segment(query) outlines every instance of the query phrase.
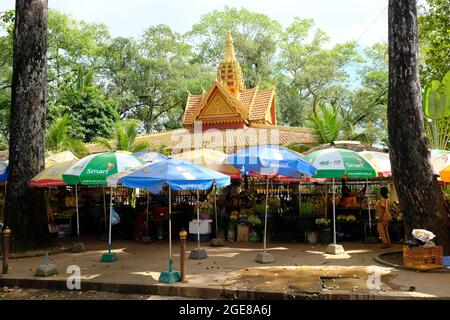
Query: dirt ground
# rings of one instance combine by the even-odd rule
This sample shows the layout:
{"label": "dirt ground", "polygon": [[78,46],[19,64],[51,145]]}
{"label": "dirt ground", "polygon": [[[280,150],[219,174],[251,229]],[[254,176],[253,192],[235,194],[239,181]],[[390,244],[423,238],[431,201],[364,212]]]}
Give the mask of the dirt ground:
{"label": "dirt ground", "polygon": [[54,291],[42,289],[28,289],[3,287],[0,291],[0,300],[190,300],[184,297],[170,296],[146,295],[126,294],[114,293],[110,292],[88,291]]}

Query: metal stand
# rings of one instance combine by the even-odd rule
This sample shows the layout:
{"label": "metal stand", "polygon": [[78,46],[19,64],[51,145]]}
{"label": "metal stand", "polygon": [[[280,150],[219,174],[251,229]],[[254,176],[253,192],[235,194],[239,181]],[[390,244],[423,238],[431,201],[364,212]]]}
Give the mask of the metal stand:
{"label": "metal stand", "polygon": [[269,180],[269,176],[267,176],[266,191],[265,213],[264,236],[264,241],[263,239],[264,245],[263,252],[258,253],[256,260],[259,263],[266,264],[274,262],[274,258],[272,254],[267,252],[266,253],[267,233],[267,224],[268,206]]}

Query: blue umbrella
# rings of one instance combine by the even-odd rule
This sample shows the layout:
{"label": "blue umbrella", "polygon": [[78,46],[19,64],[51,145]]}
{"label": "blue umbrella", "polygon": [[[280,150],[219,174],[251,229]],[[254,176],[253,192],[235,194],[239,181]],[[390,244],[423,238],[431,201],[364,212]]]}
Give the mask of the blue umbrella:
{"label": "blue umbrella", "polygon": [[[118,179],[113,176],[107,179],[113,185],[117,183],[130,188],[144,188],[149,190],[154,193],[162,189],[165,183],[169,186],[169,254],[170,258],[169,263],[169,271],[161,274],[160,280],[166,282],[171,282],[178,281],[178,277],[172,271],[172,266],[173,262],[172,258],[171,237],[171,190],[206,190],[212,187],[214,183],[218,187],[224,187],[230,184],[231,180],[229,176],[210,169],[205,168],[186,161],[176,160],[169,158],[159,161],[140,167],[134,171]],[[199,211],[197,208],[197,218],[199,222]],[[200,247],[200,238],[198,233],[198,244]],[[164,274],[164,280],[161,279]],[[197,193],[197,201],[198,199],[198,191]]]}
{"label": "blue umbrella", "polygon": [[242,171],[264,175],[272,176],[279,175],[294,178],[300,178],[305,175],[315,175],[317,172],[315,167],[297,153],[285,148],[273,145],[266,145],[264,146],[256,146],[241,150],[229,156],[227,161],[235,166]]}
{"label": "blue umbrella", "polygon": [[141,152],[137,152],[133,154],[135,157],[139,158],[147,163],[151,163],[162,160],[166,159],[168,158],[164,155],[160,153],[156,152],[150,152],[145,151]]}
{"label": "blue umbrella", "polygon": [[263,256],[262,263],[271,262],[266,260],[266,245],[267,223],[268,198],[269,178],[278,175],[294,178],[300,178],[306,175],[314,176],[317,172],[315,167],[297,153],[285,148],[273,145],[266,145],[264,146],[256,146],[241,150],[229,156],[226,162],[233,164],[245,174],[255,174],[267,176],[266,193],[265,219],[264,234],[264,247]]}
{"label": "blue umbrella", "polygon": [[0,161],[0,182],[4,182],[7,181],[8,177],[8,164],[2,161]]}

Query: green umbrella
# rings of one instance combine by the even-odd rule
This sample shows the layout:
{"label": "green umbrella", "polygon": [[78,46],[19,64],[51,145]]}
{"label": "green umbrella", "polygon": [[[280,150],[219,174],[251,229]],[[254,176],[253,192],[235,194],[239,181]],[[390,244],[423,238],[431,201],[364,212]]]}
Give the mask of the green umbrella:
{"label": "green umbrella", "polygon": [[78,161],[63,174],[63,178],[64,182],[70,185],[98,185],[105,186],[107,185],[106,178],[109,176],[120,172],[129,170],[144,164],[143,161],[126,152],[109,152],[105,153],[102,153],[90,155]]}
{"label": "green umbrella", "polygon": [[[78,204],[77,185],[89,185],[106,186],[107,184],[106,178],[111,175],[132,169],[145,163],[131,154],[131,153],[117,151],[119,152],[109,152],[90,155],[84,158],[79,160],[66,171],[63,175],[63,181],[69,185],[75,185],[76,208],[77,218],[77,235],[79,239],[79,221]],[[109,240],[109,252],[111,249],[111,215],[110,213]]]}
{"label": "green umbrella", "polygon": [[336,245],[335,199],[335,179],[339,179],[344,177],[353,178],[373,178],[377,176],[377,172],[367,160],[356,152],[350,150],[335,148],[326,149],[315,151],[309,154],[305,157],[311,164],[317,168],[317,174],[312,178],[331,178],[333,183],[333,217],[334,235],[333,237],[334,245]]}

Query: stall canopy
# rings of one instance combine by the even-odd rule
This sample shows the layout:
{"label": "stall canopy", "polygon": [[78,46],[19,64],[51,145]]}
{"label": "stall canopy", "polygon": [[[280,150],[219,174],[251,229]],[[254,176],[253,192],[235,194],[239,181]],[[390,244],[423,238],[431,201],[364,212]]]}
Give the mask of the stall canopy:
{"label": "stall canopy", "polygon": [[[108,178],[108,184],[114,186],[118,184],[131,188],[144,188],[154,192],[160,191],[164,185],[168,185],[169,191],[169,271],[161,273],[160,281],[167,282],[175,282],[179,280],[179,275],[173,271],[171,224],[171,190],[206,190],[211,188],[215,183],[217,187],[223,187],[228,186],[231,182],[230,177],[219,172],[184,161],[169,158],[143,166],[124,176],[118,178],[113,176]],[[199,214],[197,209],[197,215]]]}
{"label": "stall canopy", "polygon": [[364,151],[358,153],[367,160],[373,167],[376,170],[378,177],[383,177],[387,178],[392,176],[389,154],[380,152],[370,151]]}
{"label": "stall canopy", "polygon": [[164,155],[160,153],[156,152],[152,152],[142,151],[144,152],[139,152],[132,154],[136,157],[142,160],[147,163],[151,163],[162,160],[166,159],[168,158]]}
{"label": "stall canopy", "polygon": [[79,158],[75,156],[72,152],[68,151],[58,153],[49,155],[45,159],[45,167],[48,168],[56,164],[63,163],[74,160],[78,160]]}
{"label": "stall canopy", "polygon": [[315,175],[317,171],[315,167],[297,153],[282,147],[271,145],[265,146],[259,146],[241,150],[229,156],[227,162],[232,164],[241,170],[244,175],[249,175],[264,176],[266,179],[266,194],[265,215],[264,230],[263,253],[257,257],[257,261],[263,263],[273,262],[273,258],[266,251],[267,219],[269,179],[280,175],[286,178],[298,178]]}
{"label": "stall canopy", "polygon": [[106,185],[106,178],[111,175],[115,174],[122,171],[126,171],[144,164],[143,161],[128,153],[117,151],[115,152],[109,152],[90,155],[78,161],[66,171],[63,177],[64,182],[70,185]]}
{"label": "stall canopy", "polygon": [[63,181],[63,174],[79,160],[72,160],[64,162],[55,164],[49,167],[34,177],[29,183],[30,187],[55,187],[68,185]]}
{"label": "stall canopy", "polygon": [[6,162],[0,161],[0,183],[7,181],[8,177],[8,164]]}
{"label": "stall canopy", "polygon": [[368,179],[377,177],[376,169],[363,157],[354,151],[336,148],[328,148],[330,149],[317,150],[305,156],[317,169],[317,174],[314,178],[332,178],[333,206],[333,227],[334,231],[333,238],[334,246],[336,246],[336,214],[335,191],[335,179],[340,179],[346,177],[352,179],[363,178]]}
{"label": "stall canopy", "polygon": [[231,179],[240,179],[241,175],[240,171],[230,164],[225,163],[228,156],[227,154],[216,150],[206,149],[199,149],[197,150],[187,151],[171,156],[175,159],[187,161],[225,174],[231,177]]}
{"label": "stall canopy", "polygon": [[228,157],[227,162],[228,163],[232,164],[245,174],[249,174],[253,173],[266,176],[281,176],[293,178],[302,178],[302,177],[315,175],[316,171],[315,167],[297,153],[285,148],[273,145],[267,145],[265,146],[257,146],[238,151]]}

